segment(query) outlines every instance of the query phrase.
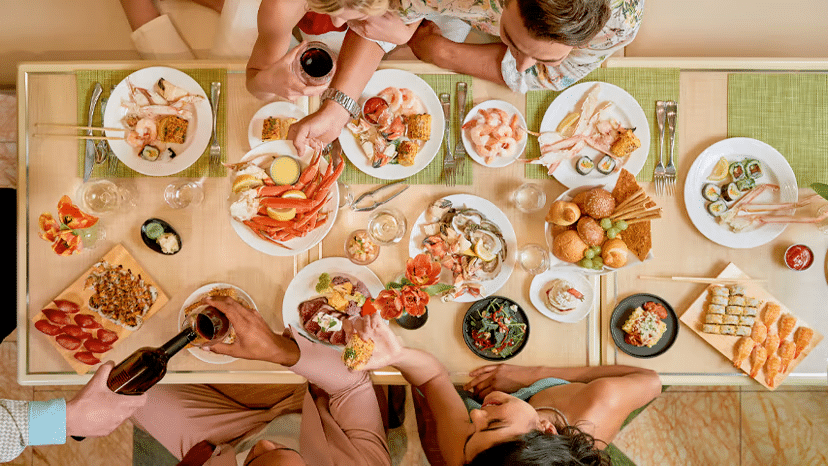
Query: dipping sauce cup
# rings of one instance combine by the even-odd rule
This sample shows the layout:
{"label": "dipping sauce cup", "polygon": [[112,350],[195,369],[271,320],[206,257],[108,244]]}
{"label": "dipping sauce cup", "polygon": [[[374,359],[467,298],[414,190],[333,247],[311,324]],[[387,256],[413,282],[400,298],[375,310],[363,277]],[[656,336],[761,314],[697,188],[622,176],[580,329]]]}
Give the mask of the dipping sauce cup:
{"label": "dipping sauce cup", "polygon": [[807,246],[803,244],[795,244],[788,247],[785,252],[784,258],[786,266],[791,270],[800,271],[808,269],[814,261],[814,255],[812,250]]}

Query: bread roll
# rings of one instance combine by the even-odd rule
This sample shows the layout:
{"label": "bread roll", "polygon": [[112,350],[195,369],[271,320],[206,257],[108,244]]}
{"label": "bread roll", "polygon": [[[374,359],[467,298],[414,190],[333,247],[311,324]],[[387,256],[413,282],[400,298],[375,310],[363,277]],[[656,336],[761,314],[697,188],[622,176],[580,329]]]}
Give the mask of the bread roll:
{"label": "bread roll", "polygon": [[552,252],[557,258],[565,262],[574,263],[580,260],[584,257],[584,253],[588,248],[587,244],[583,241],[575,230],[568,230],[554,237]]}
{"label": "bread roll", "polygon": [[599,246],[603,244],[606,238],[604,229],[600,225],[594,218],[587,216],[583,216],[578,221],[577,226],[577,230],[582,240],[589,246]]}
{"label": "bread roll", "polygon": [[584,200],[584,210],[586,214],[596,219],[601,219],[611,216],[615,209],[615,200],[610,192],[601,188],[595,188],[588,191]]}
{"label": "bread roll", "polygon": [[552,203],[546,217],[546,221],[555,225],[566,226],[573,224],[581,217],[581,212],[579,207],[575,203],[559,200]]}
{"label": "bread roll", "polygon": [[619,268],[626,265],[629,251],[624,241],[618,238],[614,238],[606,241],[602,248],[602,258],[605,266],[613,268]]}

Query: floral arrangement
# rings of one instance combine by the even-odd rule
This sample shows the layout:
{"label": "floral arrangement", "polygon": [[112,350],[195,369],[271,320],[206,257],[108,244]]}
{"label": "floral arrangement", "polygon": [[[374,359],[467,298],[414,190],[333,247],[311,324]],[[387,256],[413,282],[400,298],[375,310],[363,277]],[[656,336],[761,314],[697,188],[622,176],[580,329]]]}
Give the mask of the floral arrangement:
{"label": "floral arrangement", "polygon": [[42,213],[39,218],[39,225],[40,229],[39,236],[43,239],[52,243],[52,248],[57,255],[64,256],[69,256],[80,252],[83,248],[80,230],[92,227],[98,222],[98,217],[84,213],[74,204],[68,196],[63,195],[58,203],[58,220],[54,219],[51,213],[47,212]]}
{"label": "floral arrangement", "polygon": [[370,305],[363,308],[363,315],[373,314],[379,310],[381,316],[387,320],[399,318],[404,312],[414,317],[423,315],[431,296],[443,293],[451,289],[449,285],[438,283],[442,267],[427,254],[420,254],[415,257],[407,259],[405,275],[399,282],[389,282],[386,287]]}

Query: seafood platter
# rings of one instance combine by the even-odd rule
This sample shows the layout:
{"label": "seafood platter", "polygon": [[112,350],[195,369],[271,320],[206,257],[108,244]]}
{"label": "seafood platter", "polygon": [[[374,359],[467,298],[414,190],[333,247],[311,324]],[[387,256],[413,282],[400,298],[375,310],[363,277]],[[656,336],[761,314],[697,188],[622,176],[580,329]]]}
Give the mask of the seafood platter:
{"label": "seafood platter", "polygon": [[291,141],[270,141],[253,148],[238,163],[228,164],[232,181],[229,200],[230,222],[234,230],[245,243],[266,254],[277,256],[292,256],[304,251],[319,243],[332,228],[338,209],[339,194],[336,180],[344,168],[344,161],[338,158],[338,163],[329,164],[319,152],[309,152],[299,158]]}
{"label": "seafood platter", "polygon": [[491,167],[502,167],[513,163],[524,151],[527,139],[526,124],[524,117],[512,104],[499,100],[489,100],[476,105],[467,115],[463,123],[461,132],[463,143],[470,157],[480,164]]}
{"label": "seafood platter", "polygon": [[178,70],[165,67],[151,67],[139,70],[129,75],[113,89],[103,117],[104,126],[108,128],[123,128],[123,130],[106,130],[106,136],[116,138],[109,141],[112,151],[126,166],[144,175],[163,176],[178,173],[195,163],[204,152],[210,140],[212,129],[212,113],[210,103],[203,89],[192,77]]}
{"label": "seafood platter", "polygon": [[621,88],[607,83],[585,82],[568,88],[550,104],[541,122],[538,140],[541,156],[527,162],[543,165],[549,174],[569,188],[587,185],[614,184],[621,168],[625,168],[635,176],[645,164],[650,149],[650,133],[648,121],[641,107],[633,97]]}
{"label": "seafood platter", "polygon": [[590,274],[603,274],[651,259],[652,239],[651,222],[661,217],[661,210],[636,182],[633,174],[622,168],[613,188],[606,186],[586,186],[568,190],[552,203],[546,217],[545,235],[549,249],[552,253],[552,267]]}
{"label": "seafood platter", "polygon": [[662,354],[668,350],[676,340],[679,329],[679,320],[669,303],[656,295],[640,293],[629,296],[620,302],[615,308],[610,318],[610,333],[618,349],[632,356],[640,358],[651,358]]}
{"label": "seafood platter", "polygon": [[350,121],[342,131],[340,138],[343,151],[356,168],[365,173],[380,179],[393,180],[409,177],[424,169],[433,160],[441,146],[445,122],[440,102],[433,89],[424,81],[414,74],[400,70],[386,69],[377,71],[368,82],[358,103],[363,111],[359,119]]}
{"label": "seafood platter", "polygon": [[248,141],[251,149],[265,142],[272,140],[286,140],[289,128],[293,123],[307,116],[307,112],[296,105],[292,103],[279,101],[269,103],[258,110],[252,118],[248,126]]}
{"label": "seafood platter", "polygon": [[510,359],[518,354],[527,343],[529,336],[529,321],[523,309],[513,300],[498,296],[493,296],[488,298],[477,301],[469,307],[464,317],[463,324],[463,333],[464,341],[471,351],[481,358],[492,361],[501,361]]}
{"label": "seafood platter", "polygon": [[354,264],[346,258],[338,257],[320,259],[309,264],[296,275],[285,290],[282,311],[282,316],[285,327],[291,326],[304,336],[314,341],[318,341],[341,350],[346,344],[346,336],[342,326],[344,320],[359,315],[366,300],[377,297],[384,287],[378,277],[367,267]]}
{"label": "seafood platter", "polygon": [[514,268],[516,260],[517,241],[515,232],[506,215],[488,200],[472,195],[458,194],[437,199],[419,216],[413,226],[409,244],[410,258],[426,252],[443,267],[440,282],[453,286],[442,298],[461,302],[471,302],[495,293],[506,283]]}
{"label": "seafood platter", "polygon": [[723,280],[721,284],[711,284],[685,311],[680,320],[740,369],[765,387],[772,390],[779,386],[795,368],[823,339],[822,335],[762,287],[754,282],[737,282],[741,278],[750,278],[734,264],[730,263],[716,278]]}
{"label": "seafood platter", "polygon": [[798,187],[794,173],[784,156],[771,146],[758,140],[747,138],[730,138],[718,142],[705,149],[696,159],[688,172],[685,184],[685,207],[695,227],[708,239],[723,246],[734,248],[751,248],[768,243],[782,233],[796,208],[805,205],[809,200],[798,202]]}
{"label": "seafood platter", "polygon": [[576,271],[563,270],[559,268],[555,268],[537,275],[532,279],[529,292],[530,302],[540,313],[549,318],[564,323],[573,323],[581,321],[589,314],[594,304],[594,293],[592,285],[585,275]]}
{"label": "seafood platter", "polygon": [[[235,285],[224,283],[212,283],[201,286],[188,296],[184,302],[179,313],[178,320],[181,325],[181,329],[183,329],[188,316],[202,306],[201,300],[210,297],[229,297],[239,302],[244,306],[257,312],[259,312],[257,307],[252,298],[243,290]],[[237,358],[222,354],[215,353],[190,344],[186,347],[191,354],[202,361],[214,364],[226,364],[237,360]],[[230,330],[227,336],[221,343],[232,344],[236,338],[235,330],[230,323]]]}
{"label": "seafood platter", "polygon": [[134,332],[139,330],[143,323],[167,303],[168,298],[125,248],[119,243],[61,293],[48,303],[32,319],[33,326],[42,337],[46,338],[77,373],[84,374],[104,360],[107,353]]}

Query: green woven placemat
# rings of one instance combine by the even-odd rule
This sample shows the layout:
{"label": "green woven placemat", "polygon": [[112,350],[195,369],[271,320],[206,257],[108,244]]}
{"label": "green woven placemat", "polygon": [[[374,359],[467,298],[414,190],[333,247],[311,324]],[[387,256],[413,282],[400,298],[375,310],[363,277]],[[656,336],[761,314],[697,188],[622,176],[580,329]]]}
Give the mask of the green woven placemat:
{"label": "green woven placemat", "polygon": [[765,74],[761,73],[733,73],[728,76],[728,137],[748,137],[760,140],[774,147],[787,159],[795,174],[799,186],[807,186],[814,182],[828,182],[828,75],[812,73]]}
{"label": "green woven placemat", "polygon": [[[466,114],[472,107],[472,78],[466,75],[452,74],[427,74],[418,76],[431,86],[436,94],[449,93],[452,97],[452,126],[450,146],[453,150],[456,141],[460,139],[460,126],[462,122],[457,122],[456,108],[457,104],[455,95],[456,83],[462,81],[467,83]],[[419,172],[405,180],[410,184],[442,184],[443,149],[442,144],[438,153],[429,165]],[[388,183],[392,181],[379,179],[361,172],[348,162],[340,178],[344,182],[348,184],[373,184]],[[468,159],[463,165],[462,171],[457,174],[456,183],[462,185],[472,185],[473,163]]]}
{"label": "green woven placemat", "polygon": [[[103,89],[102,98],[109,97],[111,89],[127,76],[137,70],[78,70],[76,76],[78,95],[78,124],[83,126],[87,124],[89,103],[95,82],[101,82]],[[196,162],[188,168],[171,176],[178,177],[223,177],[226,173],[224,167],[219,165],[209,166],[209,145]],[[222,88],[226,89],[226,69],[182,69],[181,71],[192,77],[202,87],[209,99],[210,86],[212,82],[222,82]],[[219,105],[219,111],[217,119],[217,136],[222,149],[221,161],[226,160],[226,105]],[[112,160],[116,163],[114,177],[123,177],[127,178],[145,176],[127,167],[118,160]],[[85,140],[80,140],[78,152],[78,173],[82,178],[85,150]],[[92,177],[110,177],[106,163],[102,165],[97,165],[93,168]],[[102,126],[100,111],[95,112],[93,126]],[[120,105],[120,102],[108,102],[107,105]],[[223,92],[222,101],[227,102],[227,96]]]}
{"label": "green woven placemat", "polygon": [[[654,167],[656,163],[658,142],[658,133],[655,115],[655,100],[670,100],[679,101],[679,69],[643,68],[599,68],[586,76],[581,82],[598,81],[613,84],[627,91],[642,107],[650,125],[650,148],[647,162],[637,176],[637,180],[644,182],[652,181]],[[564,91],[529,91],[526,96],[526,114],[527,124],[531,130],[538,130],[545,112],[554,99]],[[552,178],[547,173],[547,169],[541,165],[526,165],[525,176],[532,179],[543,179]],[[536,138],[530,137],[527,144],[525,158],[532,159],[540,156],[540,149]],[[676,164],[678,159],[678,134],[675,139],[676,143]]]}

